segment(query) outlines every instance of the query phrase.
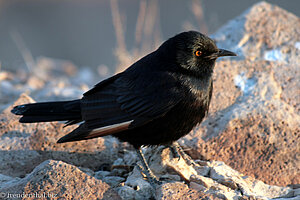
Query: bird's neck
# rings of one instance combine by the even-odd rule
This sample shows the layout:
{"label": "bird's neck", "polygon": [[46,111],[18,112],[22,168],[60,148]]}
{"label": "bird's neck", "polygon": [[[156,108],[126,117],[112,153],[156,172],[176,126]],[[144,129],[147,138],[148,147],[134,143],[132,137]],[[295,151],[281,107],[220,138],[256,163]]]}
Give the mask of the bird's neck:
{"label": "bird's neck", "polygon": [[189,91],[192,95],[196,96],[201,99],[208,95],[211,89],[212,81],[212,73],[209,73],[205,75],[207,76],[198,76],[194,74],[181,74],[178,76],[177,76],[179,79],[180,84],[181,82],[182,87],[188,89],[185,91]]}
{"label": "bird's neck", "polygon": [[209,82],[212,76],[213,72],[213,67],[200,70],[197,69],[197,70],[186,69],[181,67],[180,66],[177,72],[179,73],[179,76],[182,76],[192,80],[193,79],[198,81]]}

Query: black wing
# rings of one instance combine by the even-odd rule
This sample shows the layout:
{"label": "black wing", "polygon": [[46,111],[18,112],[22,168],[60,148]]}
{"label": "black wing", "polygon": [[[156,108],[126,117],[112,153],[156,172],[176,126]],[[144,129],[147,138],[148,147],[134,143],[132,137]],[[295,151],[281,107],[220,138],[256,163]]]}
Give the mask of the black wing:
{"label": "black wing", "polygon": [[58,142],[62,142],[86,139],[107,135],[140,126],[152,120],[162,116],[178,103],[181,101],[180,88],[177,81],[170,73],[159,71],[158,72],[148,71],[143,73],[139,73],[134,71],[126,71],[110,78],[98,84],[91,90],[84,94],[84,96],[81,101],[81,111],[82,117],[85,122],[71,133]]}
{"label": "black wing", "polygon": [[159,72],[150,72],[143,76],[140,74],[126,73],[119,75],[108,84],[99,84],[94,88],[92,93],[87,92],[82,100],[82,115],[88,127],[92,128],[96,128],[124,122],[130,120],[134,120],[130,127],[136,127],[163,115],[167,112],[181,100],[180,92],[173,76],[167,73]]}

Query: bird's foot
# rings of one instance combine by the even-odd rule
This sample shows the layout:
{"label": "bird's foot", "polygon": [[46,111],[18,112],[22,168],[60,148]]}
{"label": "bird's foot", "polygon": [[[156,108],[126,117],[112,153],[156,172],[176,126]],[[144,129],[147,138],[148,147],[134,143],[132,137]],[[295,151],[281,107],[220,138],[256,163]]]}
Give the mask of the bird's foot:
{"label": "bird's foot", "polygon": [[170,149],[172,153],[174,158],[178,158],[179,161],[181,157],[183,158],[185,162],[189,165],[191,165],[195,166],[196,164],[194,160],[188,155],[186,154],[180,145],[176,142],[172,143],[174,144],[168,146]]}
{"label": "bird's foot", "polygon": [[150,173],[145,170],[143,166],[137,163],[137,166],[141,172],[142,172],[144,176],[149,182],[153,187],[156,187],[156,185],[159,185],[163,183],[151,172]]}
{"label": "bird's foot", "polygon": [[139,148],[138,150],[137,148],[137,153],[142,163],[142,165],[137,164],[137,165],[143,174],[145,174],[146,177],[149,182],[153,188],[156,188],[158,184],[159,185],[163,183],[160,181],[159,180],[153,173],[149,167],[142,152],[141,148]]}
{"label": "bird's foot", "polygon": [[177,148],[177,146],[176,148],[173,144],[171,145],[167,145],[167,146],[170,150],[173,156],[173,158],[177,158],[178,160],[179,161],[181,157],[181,155]]}

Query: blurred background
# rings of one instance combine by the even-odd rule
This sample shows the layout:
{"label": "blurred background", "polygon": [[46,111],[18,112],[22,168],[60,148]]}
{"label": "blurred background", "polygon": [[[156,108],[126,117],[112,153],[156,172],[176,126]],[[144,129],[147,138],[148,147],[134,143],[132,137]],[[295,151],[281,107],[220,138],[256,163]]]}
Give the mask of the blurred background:
{"label": "blurred background", "polygon": [[[77,67],[90,67],[96,69],[105,75],[114,73],[127,67],[134,61],[157,47],[163,41],[184,30],[194,29],[210,35],[229,20],[237,16],[258,1],[252,0],[213,0],[209,1],[191,0],[182,1],[176,0],[82,0],[0,0],[0,55],[1,69],[8,70],[13,70],[27,63],[27,65],[34,64],[37,58],[41,56],[72,61]],[[266,2],[274,3],[300,17],[300,0],[270,0]]]}

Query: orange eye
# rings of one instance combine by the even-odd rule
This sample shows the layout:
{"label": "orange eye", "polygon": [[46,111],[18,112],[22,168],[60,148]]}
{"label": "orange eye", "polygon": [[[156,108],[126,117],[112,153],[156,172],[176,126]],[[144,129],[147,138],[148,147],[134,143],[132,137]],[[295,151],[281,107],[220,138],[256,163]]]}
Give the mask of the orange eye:
{"label": "orange eye", "polygon": [[202,55],[202,51],[199,51],[199,50],[195,52],[195,55],[198,57]]}

